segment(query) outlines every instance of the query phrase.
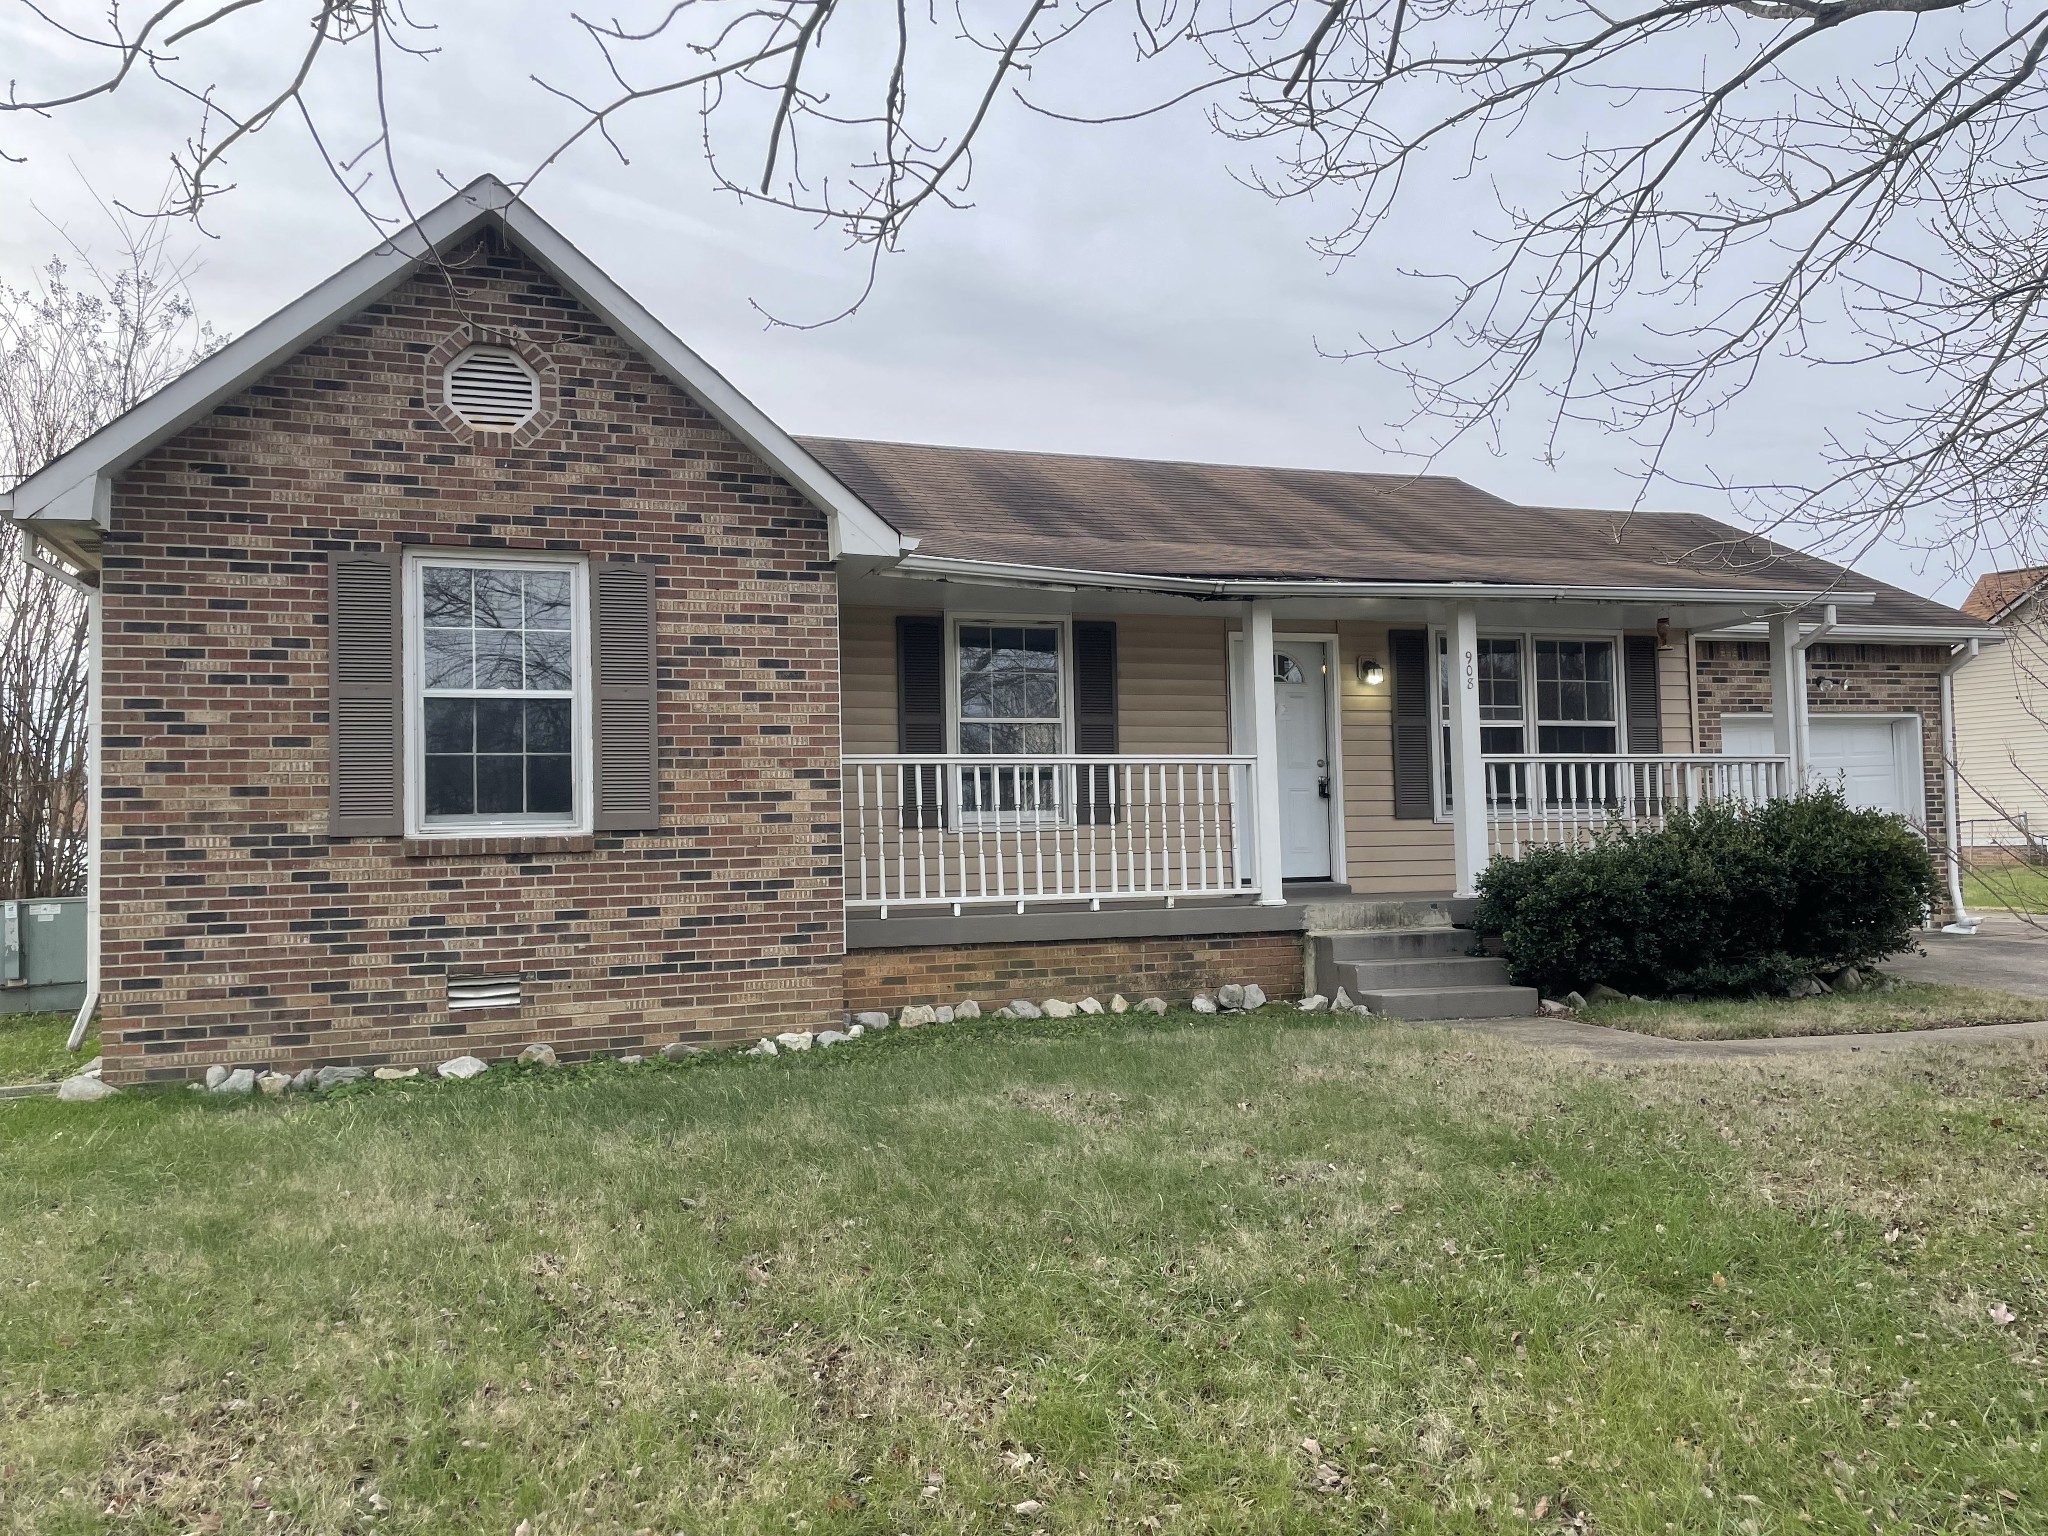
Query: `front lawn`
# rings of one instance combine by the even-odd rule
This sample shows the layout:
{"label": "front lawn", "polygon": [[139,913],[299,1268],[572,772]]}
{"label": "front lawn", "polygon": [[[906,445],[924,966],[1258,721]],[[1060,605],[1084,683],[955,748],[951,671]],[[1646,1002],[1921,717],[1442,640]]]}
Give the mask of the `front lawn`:
{"label": "front lawn", "polygon": [[75,1072],[98,1054],[96,1028],[90,1032],[84,1050],[76,1053],[64,1049],[74,1016],[69,1013],[0,1014],[0,1086],[54,1081]]}
{"label": "front lawn", "polygon": [[2031,913],[2048,913],[2048,870],[2038,866],[2019,865],[1995,866],[1965,871],[1965,903],[1971,908],[1992,908]]}
{"label": "front lawn", "polygon": [[1886,988],[1805,998],[1715,999],[1686,1003],[1665,1001],[1619,1002],[1591,1006],[1580,1014],[1587,1022],[1675,1039],[1741,1039],[1929,1029],[2036,1020],[2048,1017],[2048,1001],[1998,991],[1898,980]]}
{"label": "front lawn", "polygon": [[2033,1049],[1608,1068],[1506,1039],[1377,1021],[1260,1017],[934,1027],[807,1056],[415,1082],[282,1102],[157,1091],[79,1107],[34,1099],[1,1104],[0,1528],[13,1532],[435,1533],[910,1532],[2040,1531],[2048,1507],[2040,1229],[2048,1220],[2048,1052]]}

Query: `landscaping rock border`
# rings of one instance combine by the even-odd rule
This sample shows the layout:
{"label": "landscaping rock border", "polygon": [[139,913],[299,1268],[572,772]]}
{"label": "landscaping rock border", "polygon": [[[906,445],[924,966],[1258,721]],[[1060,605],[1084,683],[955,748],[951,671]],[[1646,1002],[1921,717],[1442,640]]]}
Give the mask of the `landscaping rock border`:
{"label": "landscaping rock border", "polygon": [[[895,1027],[906,1029],[975,1022],[984,1019],[1028,1020],[1168,1013],[1171,1004],[1154,994],[1134,1003],[1118,991],[1106,1003],[1091,994],[1077,1001],[1016,999],[987,1013],[973,998],[945,1005],[907,1004],[894,1017],[879,1009],[854,1014],[842,1028],[782,1031],[736,1049],[744,1056],[769,1056],[834,1048]],[[214,1065],[190,1089],[236,1098],[259,1091],[269,1097],[322,1092],[361,1080],[400,1081],[422,1078],[422,1066],[310,1066],[290,1075],[267,1067]],[[1266,1006],[1270,999],[1256,982],[1220,984],[1214,996],[1197,992],[1189,1004],[1197,1014],[1248,1013]],[[56,1096],[68,1102],[91,1102],[120,1092],[100,1081],[97,1059],[55,1087]],[[472,1080],[491,1070],[491,1063],[471,1053],[442,1061],[431,1070],[434,1078],[458,1082]],[[520,1051],[513,1064],[545,1072],[563,1065],[553,1045],[536,1041]],[[1333,1000],[1317,995],[1301,998],[1294,1006],[1300,1012],[1368,1012],[1339,990]],[[676,1064],[708,1053],[708,1047],[676,1040],[658,1048],[662,1060]],[[618,1066],[639,1066],[647,1059],[639,1053],[615,1057]]]}

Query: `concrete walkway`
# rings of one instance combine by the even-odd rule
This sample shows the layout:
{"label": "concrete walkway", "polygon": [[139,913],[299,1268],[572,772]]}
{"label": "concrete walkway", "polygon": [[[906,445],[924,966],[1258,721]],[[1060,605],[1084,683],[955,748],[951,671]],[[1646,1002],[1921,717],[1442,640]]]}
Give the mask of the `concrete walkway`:
{"label": "concrete walkway", "polygon": [[2036,920],[2044,925],[2038,928],[2021,918],[2001,912],[1982,916],[1978,933],[1967,937],[1936,932],[1921,936],[1924,954],[1909,954],[1884,963],[1882,969],[1903,978],[1936,983],[1986,988],[2048,999],[2048,916]]}
{"label": "concrete walkway", "polygon": [[2048,917],[2039,918],[2040,927],[2003,912],[1983,915],[1978,933],[1970,936],[1929,933],[1919,935],[1921,953],[1911,953],[1884,963],[1882,970],[1905,979],[2002,991],[2044,999],[2043,1021],[1932,1030],[1734,1040],[1673,1040],[1566,1019],[1532,1018],[1449,1021],[1449,1027],[1479,1031],[1552,1048],[1575,1049],[1605,1059],[1629,1061],[1771,1057],[1812,1053],[1909,1050],[1929,1046],[1958,1046],[2048,1039]]}
{"label": "concrete walkway", "polygon": [[1548,1048],[1576,1050],[1606,1060],[1633,1062],[1681,1060],[1705,1061],[1853,1052],[1890,1052],[1938,1046],[1951,1047],[2048,1040],[2048,1018],[2041,1021],[1871,1034],[1844,1034],[1733,1040],[1676,1040],[1586,1023],[1578,1020],[1548,1017],[1447,1021],[1444,1027],[1480,1032]]}

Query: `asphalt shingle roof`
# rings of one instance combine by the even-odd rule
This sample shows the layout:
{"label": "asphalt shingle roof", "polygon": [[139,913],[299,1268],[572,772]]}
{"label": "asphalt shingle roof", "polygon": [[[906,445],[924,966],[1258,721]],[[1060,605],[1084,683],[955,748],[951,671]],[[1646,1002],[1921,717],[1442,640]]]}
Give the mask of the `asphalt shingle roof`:
{"label": "asphalt shingle roof", "polygon": [[1844,611],[1848,624],[1971,625],[1962,612],[1698,514],[1634,513],[1517,505],[1454,478],[1137,460],[810,437],[798,439],[833,475],[902,532],[918,537],[920,555],[1138,575],[1428,583],[1448,580],[1627,587],[1874,591],[1875,606]]}
{"label": "asphalt shingle roof", "polygon": [[2048,580],[2048,567],[2032,567],[1987,573],[1979,578],[1962,605],[1962,612],[1987,622],[1995,622],[2012,607]]}

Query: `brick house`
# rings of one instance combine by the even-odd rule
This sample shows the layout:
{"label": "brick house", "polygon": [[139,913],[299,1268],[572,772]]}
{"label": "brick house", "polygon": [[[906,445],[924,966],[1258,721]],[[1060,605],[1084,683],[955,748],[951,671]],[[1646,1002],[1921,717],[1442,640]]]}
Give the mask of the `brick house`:
{"label": "brick house", "polygon": [[[496,181],[479,181],[17,487],[6,500],[33,560],[62,562],[89,590],[95,619],[92,974],[111,1081],[190,1077],[212,1063],[425,1062],[547,1039],[569,1056],[815,1025],[867,1007],[1087,991],[1177,994],[1232,978],[1293,990],[1328,930],[1444,921],[1488,858],[1707,796],[1767,797],[1819,772],[1947,839],[1944,686],[1957,649],[1998,633],[1965,615],[1698,517],[1518,507],[1451,479],[1137,462],[789,437]],[[1435,1007],[1520,1005],[1483,985]]]}

